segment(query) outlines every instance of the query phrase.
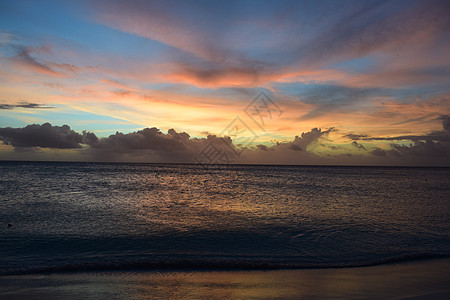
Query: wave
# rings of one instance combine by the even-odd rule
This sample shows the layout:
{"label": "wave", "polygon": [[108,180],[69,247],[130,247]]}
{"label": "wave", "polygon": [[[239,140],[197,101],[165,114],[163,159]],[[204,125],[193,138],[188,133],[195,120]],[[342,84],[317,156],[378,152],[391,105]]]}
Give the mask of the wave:
{"label": "wave", "polygon": [[16,269],[11,269],[0,271],[0,276],[17,275],[22,275],[77,272],[126,271],[138,271],[193,270],[260,270],[293,269],[318,269],[367,267],[379,265],[421,260],[445,258],[450,258],[450,254],[418,254],[404,255],[369,261],[360,262],[338,263],[299,263],[273,262],[239,259],[191,259],[185,258],[181,259],[159,260],[141,260],[122,262],[78,263],[49,266],[39,266]]}

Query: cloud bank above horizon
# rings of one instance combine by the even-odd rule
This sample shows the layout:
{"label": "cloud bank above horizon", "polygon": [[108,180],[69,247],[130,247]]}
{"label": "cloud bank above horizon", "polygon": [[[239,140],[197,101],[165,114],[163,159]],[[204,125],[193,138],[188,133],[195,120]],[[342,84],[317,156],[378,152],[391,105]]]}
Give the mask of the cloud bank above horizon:
{"label": "cloud bank above horizon", "polygon": [[[226,1],[109,1],[103,0],[66,2],[56,1],[7,0],[0,3],[0,141],[0,159],[88,160],[170,162],[189,162],[213,139],[223,140],[232,151],[246,149],[234,159],[238,163],[298,164],[449,165],[448,116],[450,112],[450,35],[449,2],[444,0],[378,1]],[[270,98],[272,111],[262,105],[250,107],[262,92]],[[231,134],[229,129],[239,123],[244,133]]]}
{"label": "cloud bank above horizon", "polygon": [[[11,150],[5,158],[22,160],[31,157],[40,160],[54,160],[56,155],[56,160],[83,161],[174,163],[199,163],[209,167],[219,164],[284,164],[325,165],[329,164],[360,165],[397,165],[450,166],[450,115],[441,115],[442,130],[418,136],[374,137],[341,132],[333,127],[325,130],[314,128],[295,137],[291,141],[275,142],[269,145],[256,143],[236,144],[230,136],[207,135],[203,138],[192,138],[187,132],[180,132],[170,129],[166,134],[156,127],[148,128],[129,133],[118,132],[107,137],[97,137],[94,133],[86,131],[78,133],[66,125],[53,127],[50,123],[28,125],[22,128],[0,128],[0,141]],[[327,143],[331,132],[349,140],[339,146]],[[385,140],[390,142],[387,150],[365,143],[374,140]],[[323,154],[324,150],[336,151],[335,155]],[[209,158],[222,154],[222,160],[213,160]],[[401,142],[410,141],[409,145]]]}

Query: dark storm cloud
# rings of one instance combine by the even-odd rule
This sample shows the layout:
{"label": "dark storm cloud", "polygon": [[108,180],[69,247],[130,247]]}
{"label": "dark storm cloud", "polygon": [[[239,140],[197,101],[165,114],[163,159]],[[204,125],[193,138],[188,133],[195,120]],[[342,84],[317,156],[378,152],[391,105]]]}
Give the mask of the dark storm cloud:
{"label": "dark storm cloud", "polygon": [[82,136],[76,132],[70,129],[70,127],[66,125],[60,126],[53,126],[48,123],[41,125],[29,125],[23,128],[0,128],[0,139],[4,144],[12,146],[16,148],[21,147],[32,147],[51,148],[62,149],[81,148]]}
{"label": "dark storm cloud", "polygon": [[43,104],[32,103],[28,102],[20,102],[17,104],[0,104],[0,109],[7,110],[17,108],[39,109],[48,109],[55,108],[51,106],[47,106]]}

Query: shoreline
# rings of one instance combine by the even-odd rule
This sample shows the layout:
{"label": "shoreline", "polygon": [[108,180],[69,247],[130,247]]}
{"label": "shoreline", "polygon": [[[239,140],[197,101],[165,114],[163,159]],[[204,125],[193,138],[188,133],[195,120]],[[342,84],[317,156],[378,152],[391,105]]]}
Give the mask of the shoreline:
{"label": "shoreline", "polygon": [[143,297],[180,298],[273,298],[296,299],[302,298],[395,299],[448,299],[450,295],[450,258],[439,258],[401,262],[365,267],[314,269],[243,270],[223,270],[219,269],[199,270],[147,270],[70,272],[41,274],[0,276],[0,299],[27,299],[34,298],[57,299],[106,298],[139,298]]}

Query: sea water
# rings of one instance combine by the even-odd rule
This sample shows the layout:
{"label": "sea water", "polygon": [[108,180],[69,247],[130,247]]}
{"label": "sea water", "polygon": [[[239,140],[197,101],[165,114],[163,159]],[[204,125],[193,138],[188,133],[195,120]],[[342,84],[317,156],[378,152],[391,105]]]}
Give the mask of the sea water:
{"label": "sea water", "polygon": [[0,162],[0,274],[58,271],[150,268],[313,268],[362,266],[409,259],[450,256],[450,168],[347,167],[307,166],[230,166],[217,169],[207,169],[199,165],[19,162]]}

